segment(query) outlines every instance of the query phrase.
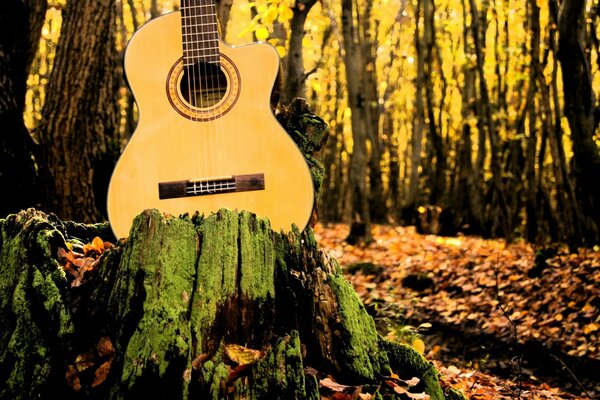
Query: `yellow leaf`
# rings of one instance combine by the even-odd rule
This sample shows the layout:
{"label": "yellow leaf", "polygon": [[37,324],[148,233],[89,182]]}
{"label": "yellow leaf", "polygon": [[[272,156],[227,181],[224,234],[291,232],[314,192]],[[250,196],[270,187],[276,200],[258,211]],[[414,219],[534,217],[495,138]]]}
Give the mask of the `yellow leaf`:
{"label": "yellow leaf", "polygon": [[98,237],[95,237],[92,242],[93,247],[95,247],[101,254],[104,250],[104,243],[102,239]]}
{"label": "yellow leaf", "polygon": [[286,54],[286,48],[283,46],[279,45],[275,47],[277,48],[276,49],[279,54],[280,58],[284,58]]}
{"label": "yellow leaf", "polygon": [[425,343],[419,338],[414,338],[411,343],[411,346],[417,350],[420,354],[423,354],[425,350]]}
{"label": "yellow leaf", "polygon": [[585,334],[587,335],[593,332],[594,332],[598,331],[599,327],[596,323],[592,323],[585,325],[583,329]]}
{"label": "yellow leaf", "polygon": [[250,349],[240,345],[233,344],[225,345],[225,352],[228,358],[235,363],[239,365],[243,365],[250,364],[254,362],[265,355],[262,351]]}
{"label": "yellow leaf", "polygon": [[554,320],[559,322],[563,320],[563,315],[559,313],[560,314],[557,314],[555,315]]}
{"label": "yellow leaf", "polygon": [[256,38],[260,41],[266,41],[266,40],[269,36],[269,32],[267,28],[263,25],[260,24],[256,26],[255,32]]}
{"label": "yellow leaf", "polygon": [[293,16],[293,12],[290,7],[286,6],[288,5],[281,4],[280,3],[278,13],[279,11],[279,18],[281,22],[286,22],[290,20]]}

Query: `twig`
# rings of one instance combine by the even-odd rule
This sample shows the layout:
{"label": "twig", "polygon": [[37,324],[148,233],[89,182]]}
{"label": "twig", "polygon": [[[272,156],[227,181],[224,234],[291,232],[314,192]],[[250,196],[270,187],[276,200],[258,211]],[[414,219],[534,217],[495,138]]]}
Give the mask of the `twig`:
{"label": "twig", "polygon": [[571,376],[585,394],[589,399],[592,399],[592,397],[588,392],[584,385],[582,383],[572,371],[565,363],[564,361],[557,356],[553,354],[551,354],[551,358],[552,357],[559,362],[562,366]]}
{"label": "twig", "polygon": [[[495,270],[496,284],[495,288],[496,296],[496,300],[498,301],[498,305],[504,316],[509,322],[512,328],[513,336],[513,340],[516,346],[519,346],[517,332],[517,328],[516,324],[512,321],[508,313],[503,306],[502,301],[500,296],[499,283],[499,270],[498,266],[499,260],[497,259]],[[517,397],[519,400],[521,399],[522,385],[522,368],[521,361],[522,363],[523,353],[516,358],[517,367],[518,369],[517,382],[518,386]]]}

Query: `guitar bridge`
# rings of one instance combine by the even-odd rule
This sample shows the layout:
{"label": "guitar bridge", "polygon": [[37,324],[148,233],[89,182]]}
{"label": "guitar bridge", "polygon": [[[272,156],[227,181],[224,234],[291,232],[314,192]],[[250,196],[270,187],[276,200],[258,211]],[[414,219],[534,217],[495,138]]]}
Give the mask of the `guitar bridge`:
{"label": "guitar bridge", "polygon": [[159,199],[166,199],[209,195],[236,192],[252,191],[265,189],[264,173],[254,174],[225,176],[191,180],[161,182],[158,184],[159,192]]}

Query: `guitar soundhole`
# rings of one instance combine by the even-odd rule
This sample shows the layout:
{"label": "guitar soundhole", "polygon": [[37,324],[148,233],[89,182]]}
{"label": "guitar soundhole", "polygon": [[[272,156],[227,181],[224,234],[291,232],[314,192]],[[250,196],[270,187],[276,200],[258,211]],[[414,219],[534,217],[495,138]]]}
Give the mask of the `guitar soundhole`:
{"label": "guitar soundhole", "polygon": [[200,63],[185,67],[180,86],[181,93],[187,103],[198,108],[206,108],[214,106],[222,100],[226,94],[227,90],[227,81],[226,74],[223,72],[218,64],[200,62]]}

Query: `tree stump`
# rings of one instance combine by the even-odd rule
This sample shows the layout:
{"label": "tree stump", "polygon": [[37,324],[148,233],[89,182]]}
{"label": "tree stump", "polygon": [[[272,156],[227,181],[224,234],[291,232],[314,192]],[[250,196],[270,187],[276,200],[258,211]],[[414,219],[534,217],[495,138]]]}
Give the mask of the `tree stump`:
{"label": "tree stump", "polygon": [[[410,389],[411,394],[427,392],[431,399],[458,398],[455,391],[444,395],[435,368],[411,347],[383,340],[350,284],[344,278],[336,261],[319,252],[312,231],[284,234],[271,231],[268,221],[249,213],[224,210],[208,216],[178,217],[165,216],[151,209],[136,217],[129,238],[104,252],[97,247],[110,247],[93,237],[109,238],[111,232],[106,224],[88,225],[61,222],[54,216],[30,209],[0,221],[0,398],[94,398],[301,399],[319,399],[336,391],[353,399],[360,392],[373,398],[410,398],[390,390],[403,379],[420,378]],[[75,265],[81,266],[80,275],[74,272]]]}

